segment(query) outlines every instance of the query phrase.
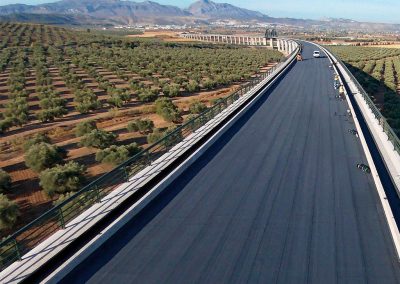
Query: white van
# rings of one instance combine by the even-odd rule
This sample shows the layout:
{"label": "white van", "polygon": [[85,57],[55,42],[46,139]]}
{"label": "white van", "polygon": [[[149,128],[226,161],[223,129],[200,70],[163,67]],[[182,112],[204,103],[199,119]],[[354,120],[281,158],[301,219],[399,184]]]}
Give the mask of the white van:
{"label": "white van", "polygon": [[319,58],[320,56],[320,51],[314,51],[313,54],[314,59],[315,58]]}

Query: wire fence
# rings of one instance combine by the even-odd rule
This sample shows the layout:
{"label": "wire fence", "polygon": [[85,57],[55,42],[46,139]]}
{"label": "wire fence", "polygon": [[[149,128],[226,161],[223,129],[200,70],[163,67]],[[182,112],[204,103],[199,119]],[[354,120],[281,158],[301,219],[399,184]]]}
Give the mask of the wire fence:
{"label": "wire fence", "polygon": [[[0,269],[3,270],[14,262],[20,260],[23,255],[53,234],[59,230],[65,228],[66,224],[81,214],[93,205],[100,202],[102,198],[122,184],[129,181],[129,179],[166,153],[172,148],[198,129],[204,125],[273,73],[277,69],[284,63],[281,62],[266,72],[257,74],[244,86],[227,97],[219,99],[215,104],[196,117],[185,123],[166,135],[161,139],[115,168],[92,182],[61,203],[51,209],[33,221],[2,241],[0,244]],[[289,55],[283,61],[288,62]]]}

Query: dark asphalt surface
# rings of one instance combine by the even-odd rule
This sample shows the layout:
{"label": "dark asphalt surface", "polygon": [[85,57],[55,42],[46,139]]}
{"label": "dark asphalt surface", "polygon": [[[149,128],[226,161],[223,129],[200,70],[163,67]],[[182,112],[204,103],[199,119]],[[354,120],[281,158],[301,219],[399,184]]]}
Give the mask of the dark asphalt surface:
{"label": "dark asphalt surface", "polygon": [[305,45],[304,55],[305,61],[297,63],[275,88],[263,96],[257,104],[196,162],[143,211],[65,278],[64,283],[313,283],[400,283],[400,268],[374,184],[371,176],[357,169],[356,164],[366,161],[359,139],[347,131],[355,128],[353,120],[346,117],[346,104],[336,99],[333,84],[333,75],[327,58],[312,59],[313,46]]}

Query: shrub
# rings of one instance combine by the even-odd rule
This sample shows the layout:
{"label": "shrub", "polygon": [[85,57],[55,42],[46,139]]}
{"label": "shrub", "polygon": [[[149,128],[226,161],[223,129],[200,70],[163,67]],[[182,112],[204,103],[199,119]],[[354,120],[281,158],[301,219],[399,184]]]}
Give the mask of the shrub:
{"label": "shrub", "polygon": [[207,109],[207,107],[204,103],[197,101],[193,102],[190,106],[189,109],[192,114],[199,114],[203,112]]}
{"label": "shrub", "polygon": [[1,169],[0,170],[0,193],[3,193],[11,188],[11,178],[9,174],[5,171]]}
{"label": "shrub", "polygon": [[164,95],[170,97],[175,97],[179,95],[180,89],[180,85],[174,83],[170,83],[172,84],[166,85],[164,86],[163,91]]}
{"label": "shrub", "polygon": [[94,129],[89,133],[83,136],[80,143],[81,146],[88,147],[96,148],[100,149],[104,149],[112,145],[116,142],[117,135],[111,132],[107,132],[103,130],[98,129]]}
{"label": "shrub", "polygon": [[97,109],[101,106],[101,104],[97,99],[97,97],[92,90],[84,89],[82,90],[76,90],[75,92],[75,96],[74,100],[76,104],[76,108],[79,112],[84,114]]}
{"label": "shrub", "polygon": [[138,96],[139,101],[144,102],[152,102],[156,100],[158,96],[153,91],[149,90],[141,90]]}
{"label": "shrub", "polygon": [[202,83],[203,87],[208,90],[213,89],[216,85],[216,84],[213,80],[206,78],[208,79],[205,79]]}
{"label": "shrub", "polygon": [[111,87],[107,89],[107,93],[111,96],[110,97],[107,101],[109,104],[115,107],[119,108],[130,101],[131,101],[131,95],[127,89],[119,89],[112,87]]}
{"label": "shrub", "polygon": [[143,134],[147,134],[152,132],[154,127],[154,124],[152,120],[146,119],[140,120],[140,119],[133,122],[130,122],[128,125],[128,131],[133,132],[139,131],[139,132]]}
{"label": "shrub", "polygon": [[5,118],[7,119],[0,120],[0,134],[4,133],[10,129],[13,125],[13,121],[9,118]]}
{"label": "shrub", "polygon": [[58,94],[53,90],[48,87],[42,87],[42,91],[43,92],[39,93],[41,111],[37,115],[38,119],[44,122],[52,121],[56,118],[61,117],[69,112],[66,107],[67,100],[60,98]]}
{"label": "shrub", "polygon": [[[69,198],[75,193],[73,192],[68,192],[64,194],[60,194],[57,199],[53,203],[54,206],[56,206],[60,204]],[[79,199],[78,197],[77,199]]]}
{"label": "shrub", "polygon": [[153,144],[162,139],[166,137],[167,137],[163,142],[164,146],[169,147],[170,147],[180,142],[183,138],[182,133],[178,131],[171,135],[170,134],[174,132],[177,128],[178,127],[171,127],[167,129],[167,130],[163,132],[158,129],[157,129],[152,133],[147,136],[147,141],[149,144]]}
{"label": "shrub", "polygon": [[137,121],[131,121],[133,122],[129,122],[127,126],[127,130],[130,132],[135,132],[139,131],[138,124],[137,126]]}
{"label": "shrub", "polygon": [[199,90],[199,86],[198,82],[194,80],[190,80],[187,84],[186,88],[188,92],[195,92]]}
{"label": "shrub", "polygon": [[62,117],[62,116],[67,114],[68,112],[66,108],[61,106],[59,107],[55,107],[47,109],[42,109],[37,115],[37,117],[40,121],[45,122],[49,122],[54,121],[55,118]]}
{"label": "shrub", "polygon": [[62,162],[66,155],[66,151],[54,145],[51,145],[47,143],[43,143],[36,144],[30,147],[28,151],[25,154],[25,162],[27,166],[36,172],[40,172],[57,164]]}
{"label": "shrub", "polygon": [[132,143],[132,144],[124,146],[116,146],[114,145],[110,147],[103,150],[100,150],[96,155],[96,161],[109,164],[116,165],[120,164],[127,160],[128,158],[133,156],[141,151],[141,148],[136,144],[138,143]]}
{"label": "shrub", "polygon": [[24,152],[27,152],[32,146],[37,144],[44,143],[50,144],[51,142],[50,138],[46,135],[41,133],[38,133],[31,138],[27,140],[24,144],[23,148]]}
{"label": "shrub", "polygon": [[21,126],[26,123],[27,123],[29,116],[29,109],[27,101],[27,99],[23,97],[16,97],[7,104],[7,108],[5,112],[5,116],[15,125]]}
{"label": "shrub", "polygon": [[9,200],[4,194],[0,194],[0,228],[2,229],[6,229],[10,228],[14,225],[17,220],[17,219],[20,214],[18,206],[15,202]]}
{"label": "shrub", "polygon": [[168,122],[177,122],[181,121],[181,117],[180,112],[176,105],[174,105],[171,99],[167,98],[158,98],[155,103],[156,109],[156,113],[161,116]]}
{"label": "shrub", "polygon": [[163,144],[167,147],[171,147],[177,144],[183,140],[183,138],[182,134],[180,130],[177,130],[177,127],[175,126],[168,128],[166,132],[165,130],[164,137],[166,137]]}
{"label": "shrub", "polygon": [[77,124],[77,125],[75,128],[75,133],[76,137],[80,137],[87,134],[96,129],[97,129],[96,122],[93,120],[87,120]]}
{"label": "shrub", "polygon": [[64,165],[58,165],[52,168],[43,171],[40,175],[40,184],[41,186],[48,196],[52,197],[56,194],[65,194],[70,192],[74,192],[80,189],[83,185],[85,181],[85,176],[86,168],[82,165],[72,161]]}
{"label": "shrub", "polygon": [[193,119],[197,117],[197,115],[191,114],[186,117],[186,123],[187,123],[192,120],[193,120],[190,124],[186,125],[193,131],[195,131],[201,127],[207,122],[207,118],[204,116],[198,117],[197,119]]}
{"label": "shrub", "polygon": [[148,144],[153,144],[160,140],[164,137],[164,133],[162,132],[158,129],[157,129],[152,133],[148,134],[147,139]]}
{"label": "shrub", "polygon": [[121,98],[120,96],[116,95],[111,95],[111,96],[107,101],[111,106],[115,107],[120,108],[122,107],[124,103]]}

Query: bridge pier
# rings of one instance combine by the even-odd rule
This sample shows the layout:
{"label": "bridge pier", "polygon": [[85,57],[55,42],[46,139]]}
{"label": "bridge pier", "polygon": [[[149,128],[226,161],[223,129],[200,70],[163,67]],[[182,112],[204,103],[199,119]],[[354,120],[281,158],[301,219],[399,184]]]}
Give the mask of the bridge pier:
{"label": "bridge pier", "polygon": [[190,39],[195,40],[208,42],[219,43],[232,44],[236,45],[257,46],[263,46],[283,52],[288,53],[292,53],[296,49],[297,45],[294,41],[283,39],[275,38],[269,38],[257,36],[251,37],[253,36],[233,35],[226,35],[210,34],[206,35],[202,34],[182,34],[181,37]]}

